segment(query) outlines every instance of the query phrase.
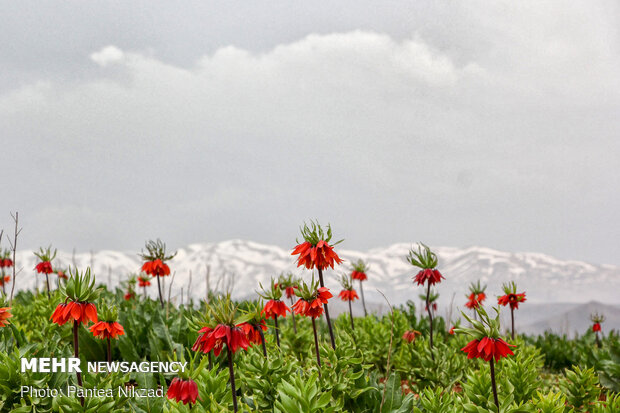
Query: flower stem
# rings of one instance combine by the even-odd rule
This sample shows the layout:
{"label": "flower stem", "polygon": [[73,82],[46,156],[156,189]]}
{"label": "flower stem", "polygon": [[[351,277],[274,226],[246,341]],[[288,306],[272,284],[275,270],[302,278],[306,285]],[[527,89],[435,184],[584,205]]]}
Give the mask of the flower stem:
{"label": "flower stem", "polygon": [[[334,350],[336,348],[335,339],[331,321],[330,317],[327,303],[325,303],[324,306],[325,314],[328,327],[330,336],[331,344]],[[324,283],[322,269],[318,268],[317,267],[318,270],[320,286],[324,288]]]}
{"label": "flower stem", "polygon": [[599,348],[603,347],[602,346],[599,336],[599,332],[597,331],[595,334],[597,346]]}
{"label": "flower stem", "polygon": [[428,285],[426,299],[426,305],[429,318],[430,330],[430,341],[431,355],[434,361],[434,356],[432,352],[433,344],[433,319],[429,301],[431,285],[429,281]]}
{"label": "flower stem", "polygon": [[[74,320],[73,331],[74,350],[74,354],[75,358],[79,359],[79,347],[78,334],[79,322],[76,320]],[[82,387],[83,385],[82,381],[81,372],[80,371],[76,371],[77,381],[79,386]],[[84,400],[83,396],[80,396],[80,402],[83,407],[84,405]]]}
{"label": "flower stem", "polygon": [[48,300],[51,298],[50,295],[49,278],[48,274],[46,272],[45,276],[46,274],[46,284]]}
{"label": "flower stem", "polygon": [[278,320],[278,316],[276,315],[274,315],[275,330],[275,334],[276,338],[277,346],[280,347],[279,333]]}
{"label": "flower stem", "polygon": [[267,357],[266,345],[263,331],[262,330],[260,327],[260,325],[256,324],[258,325],[253,325],[253,326],[258,332],[261,338],[261,341],[263,353],[264,357]]}
{"label": "flower stem", "polygon": [[499,413],[499,404],[496,385],[495,374],[494,361],[492,357],[490,360],[490,368],[491,376],[492,388],[494,399],[494,401],[497,407]]}
{"label": "flower stem", "polygon": [[514,309],[511,305],[511,337],[514,342],[515,337],[514,322]]}
{"label": "flower stem", "polygon": [[321,376],[321,363],[319,350],[318,337],[317,333],[316,326],[315,318],[312,317],[312,321],[314,336],[316,354],[318,367],[318,374],[320,378]]}
{"label": "flower stem", "polygon": [[362,301],[364,312],[364,314],[365,318],[368,314],[367,315],[367,310],[365,302],[364,294],[363,289],[363,285],[362,280],[359,280],[360,285],[360,289]]}
{"label": "flower stem", "polygon": [[[294,332],[296,335],[297,331],[295,315],[295,312],[293,311],[291,311],[292,318],[293,320],[293,324]],[[292,297],[290,298],[291,306],[293,306],[294,302]]]}
{"label": "flower stem", "polygon": [[144,299],[146,302],[147,295],[146,290],[146,286],[143,286],[143,291]]}
{"label": "flower stem", "polygon": [[232,352],[228,346],[227,345],[227,350],[229,369],[231,388],[233,403],[234,412],[238,412],[237,401],[234,373],[233,360],[233,356]]}
{"label": "flower stem", "polygon": [[159,296],[160,301],[162,309],[164,308],[164,304],[162,296],[160,281],[160,279],[159,275],[156,276],[157,280]]}
{"label": "flower stem", "polygon": [[352,311],[352,304],[350,299],[348,302],[350,315],[351,327],[353,331],[355,329],[354,324],[353,316]]}
{"label": "flower stem", "polygon": [[111,358],[111,338],[109,337],[107,337],[107,355],[108,363],[111,363],[112,359]]}

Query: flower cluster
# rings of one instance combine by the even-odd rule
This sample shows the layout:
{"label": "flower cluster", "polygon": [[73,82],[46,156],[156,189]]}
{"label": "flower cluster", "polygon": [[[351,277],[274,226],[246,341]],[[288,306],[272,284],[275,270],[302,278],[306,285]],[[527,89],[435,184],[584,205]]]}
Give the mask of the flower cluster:
{"label": "flower cluster", "polygon": [[412,331],[407,331],[404,333],[402,339],[410,343],[414,342],[418,336],[422,333],[416,330],[410,330]]}
{"label": "flower cluster", "polygon": [[432,252],[428,246],[423,244],[419,245],[417,251],[411,249],[407,258],[410,263],[414,266],[420,268],[420,271],[415,275],[414,280],[418,285],[423,285],[428,281],[429,284],[433,285],[440,282],[444,278],[440,272],[436,268],[438,261],[436,254]]}
{"label": "flower cluster", "polygon": [[146,276],[142,274],[140,274],[138,278],[138,286],[141,287],[146,287],[151,285],[150,279]]}
{"label": "flower cluster", "polygon": [[1,308],[0,309],[0,327],[6,327],[9,323],[8,319],[12,317],[13,316],[10,311],[12,309],[9,307],[3,307]]}
{"label": "flower cluster", "polygon": [[366,263],[361,259],[359,259],[359,260],[352,264],[352,268],[351,277],[353,280],[366,281],[367,279],[367,275],[368,267]]}
{"label": "flower cluster", "polygon": [[124,328],[117,322],[118,318],[118,309],[114,306],[110,307],[103,301],[99,303],[99,321],[95,322],[95,324],[90,327],[89,330],[93,335],[95,337],[101,339],[115,338],[121,335],[124,335]]}
{"label": "flower cluster", "polygon": [[468,355],[468,359],[477,358],[481,358],[487,361],[493,360],[498,361],[503,357],[514,354],[510,348],[517,346],[508,343],[499,337],[499,330],[500,326],[499,319],[499,308],[494,308],[497,317],[491,320],[482,306],[476,309],[481,321],[471,320],[464,312],[463,315],[471,324],[473,328],[464,328],[458,327],[453,330],[455,332],[464,332],[474,337],[466,346],[460,349]]}
{"label": "flower cluster", "polygon": [[597,313],[593,313],[595,314],[591,314],[590,318],[593,323],[592,330],[592,331],[596,333],[601,331],[601,325],[605,320],[605,316]]}
{"label": "flower cluster", "polygon": [[332,236],[331,228],[328,224],[326,233],[318,224],[312,222],[310,228],[305,224],[301,231],[304,240],[301,244],[298,240],[298,244],[294,249],[291,255],[299,255],[297,262],[298,267],[303,265],[308,269],[316,268],[322,271],[330,266],[333,270],[335,264],[340,264],[343,262],[332,248],[341,241],[331,244],[330,243]]}
{"label": "flower cluster", "polygon": [[324,311],[323,305],[327,303],[329,299],[333,297],[328,288],[324,287],[317,288],[319,284],[312,279],[311,285],[308,285],[304,282],[297,294],[300,297],[297,302],[292,306],[295,313],[310,317],[315,319],[321,316]]}
{"label": "flower cluster", "polygon": [[70,320],[74,320],[80,323],[86,324],[89,321],[96,323],[98,320],[97,310],[94,304],[85,302],[80,302],[70,301],[72,302],[58,304],[58,305],[52,314],[50,318],[53,322],[61,326],[68,322]]}
{"label": "flower cluster", "polygon": [[349,301],[353,301],[359,298],[355,289],[353,289],[351,281],[347,275],[343,275],[340,281],[343,288],[338,295],[341,300],[346,302]]}
{"label": "flower cluster", "polygon": [[166,255],[166,245],[159,239],[156,241],[147,241],[146,246],[147,252],[139,254],[141,258],[145,261],[141,269],[145,273],[154,277],[165,276],[170,275],[170,269],[166,262],[174,257],[176,253],[170,255]]}
{"label": "flower cluster", "polygon": [[487,285],[481,286],[479,279],[476,284],[472,283],[469,288],[470,290],[470,295],[468,296],[468,300],[465,306],[470,309],[475,309],[479,307],[483,302],[486,298],[485,290]]}
{"label": "flower cluster", "polygon": [[519,309],[519,303],[526,302],[525,293],[516,294],[516,285],[513,281],[511,284],[503,284],[503,290],[505,295],[498,297],[498,304],[504,306],[509,305],[511,309]]}
{"label": "flower cluster", "polygon": [[204,353],[208,353],[213,350],[216,357],[220,354],[224,344],[234,353],[241,348],[247,350],[249,343],[247,336],[242,325],[231,326],[223,324],[219,324],[214,328],[206,326],[199,330],[199,335],[196,341],[192,347],[192,351],[201,351]]}
{"label": "flower cluster", "polygon": [[189,403],[194,404],[199,397],[197,384],[191,378],[186,380],[174,378],[170,384],[168,388],[167,394],[167,398],[185,404]]}
{"label": "flower cluster", "polygon": [[262,339],[261,332],[258,330],[266,331],[267,327],[264,320],[261,320],[257,323],[252,323],[248,322],[242,323],[239,326],[243,331],[246,335],[250,345],[258,344],[262,344]]}
{"label": "flower cluster", "polygon": [[13,266],[13,261],[9,258],[12,250],[6,249],[4,251],[0,253],[0,269],[9,268]]}
{"label": "flower cluster", "polygon": [[281,300],[282,296],[282,290],[272,278],[270,289],[266,290],[261,284],[259,284],[263,292],[258,292],[259,296],[264,299],[268,300],[263,309],[262,312],[267,318],[274,318],[278,316],[282,317],[286,317],[286,312],[290,310],[286,304]]}
{"label": "flower cluster", "polygon": [[98,322],[97,310],[93,302],[98,294],[94,287],[95,279],[91,276],[90,267],[82,274],[75,270],[72,271],[69,278],[65,284],[60,286],[61,295],[66,297],[65,302],[59,304],[51,315],[50,320],[59,325],[63,325],[70,320],[74,320],[75,322],[85,324],[89,321]]}

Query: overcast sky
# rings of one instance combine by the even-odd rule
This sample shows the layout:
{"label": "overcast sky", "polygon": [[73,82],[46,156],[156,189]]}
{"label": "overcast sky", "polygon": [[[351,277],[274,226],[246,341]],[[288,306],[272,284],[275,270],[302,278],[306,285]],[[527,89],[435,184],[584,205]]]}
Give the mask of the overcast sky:
{"label": "overcast sky", "polygon": [[10,211],[19,210],[23,231],[20,242],[23,249],[52,244],[61,249],[83,251],[105,249],[139,250],[147,239],[160,237],[173,248],[192,243],[239,238],[292,247],[303,220],[331,222],[336,238],[346,238],[342,248],[363,250],[398,242],[424,241],[432,245],[461,246],[479,245],[509,251],[538,251],[562,258],[620,265],[620,166],[620,4],[616,1],[551,2],[365,1],[178,2],[174,1],[27,1],[3,2],[3,21],[0,28],[0,121],[2,194],[0,198],[0,227],[11,230]]}

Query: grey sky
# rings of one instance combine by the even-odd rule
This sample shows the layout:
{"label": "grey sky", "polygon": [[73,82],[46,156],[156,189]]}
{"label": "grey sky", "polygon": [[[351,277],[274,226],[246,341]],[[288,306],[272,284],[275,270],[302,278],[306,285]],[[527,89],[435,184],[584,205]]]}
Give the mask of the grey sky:
{"label": "grey sky", "polygon": [[0,130],[3,148],[0,172],[6,185],[0,204],[0,227],[10,229],[9,211],[19,210],[23,224],[22,248],[33,248],[51,243],[62,249],[140,249],[146,239],[160,237],[173,247],[195,242],[240,238],[292,247],[301,221],[313,218],[332,223],[336,238],[346,238],[345,248],[365,249],[397,242],[422,240],[430,244],[456,246],[480,245],[511,251],[538,251],[566,258],[618,264],[620,181],[620,5],[614,1],[588,2],[370,2],[360,0],[336,2],[181,2],[159,1],[109,2],[3,2],[0,50]]}

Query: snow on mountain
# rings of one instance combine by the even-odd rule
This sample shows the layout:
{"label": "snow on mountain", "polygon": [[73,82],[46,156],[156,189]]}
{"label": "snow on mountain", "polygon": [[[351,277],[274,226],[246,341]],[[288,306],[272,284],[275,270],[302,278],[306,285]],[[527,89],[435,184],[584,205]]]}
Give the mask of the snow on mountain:
{"label": "snow on mountain", "polygon": [[[620,303],[620,267],[561,260],[540,253],[509,253],[481,247],[458,248],[450,247],[433,247],[439,258],[438,268],[446,278],[438,287],[440,314],[458,314],[466,300],[465,296],[469,284],[479,279],[488,285],[487,292],[489,302],[495,303],[495,297],[501,294],[501,283],[515,280],[520,291],[526,291],[528,300],[524,305],[539,303],[584,303],[594,300],[612,305]],[[310,271],[295,267],[295,259],[289,251],[276,246],[241,240],[229,240],[216,243],[193,244],[181,249],[170,263],[171,271],[176,272],[171,295],[177,302],[181,300],[181,288],[186,301],[188,290],[194,299],[203,298],[206,292],[207,267],[210,272],[209,283],[212,290],[223,291],[230,290],[236,298],[253,297],[260,283],[267,285],[272,277],[288,270],[307,280],[311,277]],[[350,270],[350,262],[362,258],[370,264],[369,279],[364,285],[365,299],[377,309],[386,304],[377,290],[381,290],[393,304],[403,303],[410,299],[419,304],[423,288],[414,285],[411,277],[417,272],[405,259],[412,244],[398,243],[387,247],[372,249],[366,252],[353,251],[339,248],[338,253],[346,262],[335,270],[328,270],[325,274],[327,286],[338,292],[337,274]],[[129,274],[139,272],[141,261],[136,252],[104,251],[73,254],[59,251],[54,267],[74,265],[81,269],[91,265],[99,283],[115,286]],[[18,275],[18,285],[30,288],[42,283],[43,277],[34,275],[35,257],[32,251],[20,250],[17,254],[17,266],[23,270]],[[172,277],[165,277],[164,287],[166,296]],[[149,292],[153,298],[156,294],[156,282]],[[56,283],[55,276],[51,275],[52,284]]]}

